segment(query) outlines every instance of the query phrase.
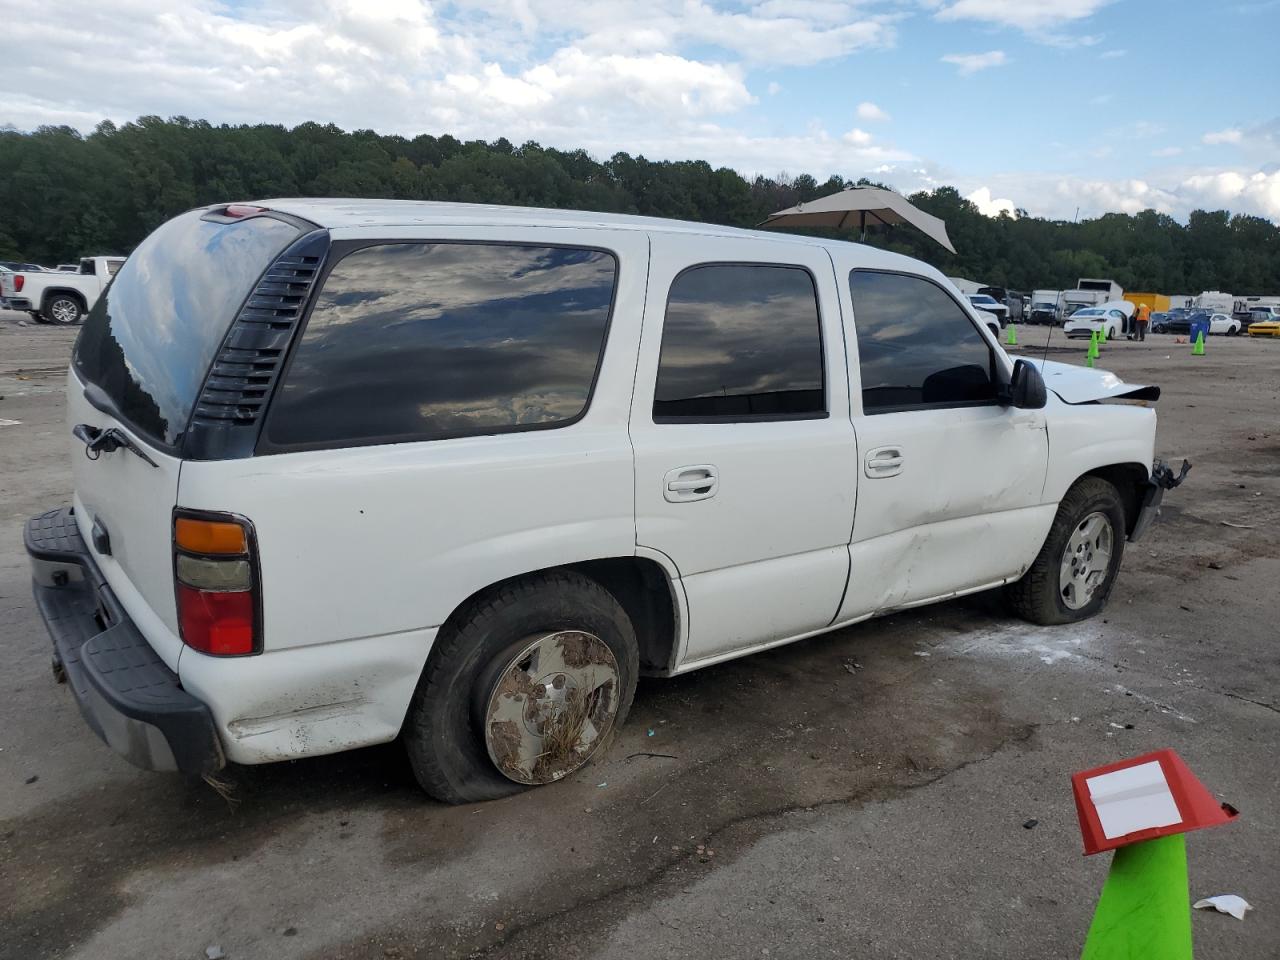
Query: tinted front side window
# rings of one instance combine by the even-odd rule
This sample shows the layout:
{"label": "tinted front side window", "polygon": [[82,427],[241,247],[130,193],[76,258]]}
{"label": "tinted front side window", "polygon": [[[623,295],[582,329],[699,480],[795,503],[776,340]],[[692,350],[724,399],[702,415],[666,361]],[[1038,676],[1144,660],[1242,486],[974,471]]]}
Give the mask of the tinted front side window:
{"label": "tinted front side window", "polygon": [[748,265],[705,265],[685,271],[672,284],[665,317],[653,412],[656,420],[750,419],[785,416],[811,417],[825,415],[823,356],[816,291],[811,276],[804,268]]}
{"label": "tinted front side window", "polygon": [[996,391],[991,350],[963,309],[937,285],[922,278],[894,274],[854,271],[849,276],[859,354],[864,412],[871,414],[921,406],[952,406],[995,401]]}
{"label": "tinted front side window", "polygon": [[115,404],[121,419],[142,434],[164,445],[176,446],[186,428],[194,404],[213,359],[239,307],[266,268],[300,232],[298,227],[271,217],[258,216],[226,224],[201,220],[203,210],[195,210],[169,221],[150,234],[121,267],[87,316],[75,349],[75,365],[83,379],[100,387]]}
{"label": "tinted front side window", "polygon": [[266,426],[267,446],[329,446],[435,439],[550,426],[571,421],[585,412],[603,348],[616,275],[614,256],[600,251],[539,246],[444,243],[386,243],[355,250],[333,267],[319,295]]}

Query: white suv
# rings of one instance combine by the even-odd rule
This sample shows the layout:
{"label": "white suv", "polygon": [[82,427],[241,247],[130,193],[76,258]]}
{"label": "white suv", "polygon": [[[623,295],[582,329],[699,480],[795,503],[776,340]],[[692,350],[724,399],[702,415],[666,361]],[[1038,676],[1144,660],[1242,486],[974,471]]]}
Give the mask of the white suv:
{"label": "white suv", "polygon": [[88,316],[67,379],[76,497],[26,526],[38,604],[55,643],[55,672],[69,683],[91,728],[140,766],[207,774],[221,767],[329,753],[403,737],[421,786],[446,802],[481,800],[561,778],[589,760],[626,716],[640,674],[675,675],[889,612],[1005,584],[1015,611],[1039,624],[1066,623],[1096,614],[1112,590],[1125,541],[1141,534],[1174,476],[1153,460],[1155,413],[1144,405],[1096,403],[1111,396],[1155,400],[1159,388],[1130,386],[1100,371],[1010,359],[946,279],[926,264],[861,245],[635,217],[467,205],[349,200],[279,200],[196,209],[161,226],[135,250]]}

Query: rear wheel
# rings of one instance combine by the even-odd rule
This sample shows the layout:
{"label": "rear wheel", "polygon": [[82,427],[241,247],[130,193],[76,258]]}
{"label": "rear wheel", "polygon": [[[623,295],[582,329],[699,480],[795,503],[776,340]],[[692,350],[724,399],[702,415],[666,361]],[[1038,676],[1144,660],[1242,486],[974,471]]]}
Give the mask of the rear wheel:
{"label": "rear wheel", "polygon": [[82,306],[76,298],[65,294],[55,294],[47,301],[43,312],[48,319],[54,323],[61,325],[73,325],[79,322],[83,313]]}
{"label": "rear wheel", "polygon": [[1227,336],[1234,336],[1239,335],[1240,329],[1237,325],[1233,324],[1228,327],[1226,332]]}
{"label": "rear wheel", "polygon": [[572,775],[603,750],[630,710],[638,675],[638,651],[633,625],[615,598],[595,581],[575,573],[557,572],[533,576],[487,591],[468,604],[441,633],[415,692],[403,732],[414,775],[426,793],[447,803],[461,803],[495,799]]}
{"label": "rear wheel", "polygon": [[1111,483],[1096,477],[1085,477],[1073,485],[1061,502],[1048,536],[1037,558],[1019,581],[1006,587],[1006,595],[1014,611],[1023,618],[1041,625],[1061,624],[1083,620],[1095,615],[1104,607],[1112,591],[1122,558],[1125,539],[1125,515],[1119,493]]}

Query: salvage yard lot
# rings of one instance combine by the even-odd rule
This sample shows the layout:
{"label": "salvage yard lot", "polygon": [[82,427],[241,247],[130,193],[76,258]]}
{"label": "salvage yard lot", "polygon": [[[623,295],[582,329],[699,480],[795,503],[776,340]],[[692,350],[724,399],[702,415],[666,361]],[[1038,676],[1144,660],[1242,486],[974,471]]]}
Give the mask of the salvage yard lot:
{"label": "salvage yard lot", "polygon": [[[487,805],[447,808],[422,798],[398,745],[229,773],[231,805],[206,786],[135,770],[95,739],[49,671],[49,642],[32,604],[20,525],[30,515],[70,500],[70,446],[61,391],[74,330],[17,324],[25,315],[0,312],[0,641],[5,663],[0,720],[0,958],[200,958],[215,945],[229,958],[534,957],[1077,957],[1109,858],[1081,858],[1069,773],[1157,748],[1174,747],[1210,789],[1242,810],[1237,823],[1188,837],[1192,897],[1237,892],[1257,907],[1244,922],[1198,911],[1193,919],[1198,958],[1274,958],[1280,934],[1280,799],[1275,788],[1280,730],[1280,536],[1280,343],[1213,337],[1203,358],[1165,336],[1106,345],[1100,365],[1133,382],[1161,384],[1159,453],[1196,464],[1146,540],[1129,548],[1111,605],[1096,621],[1045,629],[1011,619],[990,596],[911,611],[672,680],[642,680],[630,721],[606,757],[562,784]],[[1038,355],[1047,331],[1020,327],[1018,355]],[[1083,363],[1084,345],[1067,346],[1056,331],[1050,358]]]}

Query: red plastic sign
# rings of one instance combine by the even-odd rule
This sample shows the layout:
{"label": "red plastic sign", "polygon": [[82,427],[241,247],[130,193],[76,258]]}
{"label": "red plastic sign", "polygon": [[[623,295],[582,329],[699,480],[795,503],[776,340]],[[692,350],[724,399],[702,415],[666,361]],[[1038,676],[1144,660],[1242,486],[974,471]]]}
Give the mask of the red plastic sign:
{"label": "red plastic sign", "polygon": [[1073,774],[1072,785],[1086,856],[1147,840],[1219,825],[1234,819],[1239,814],[1232,806],[1217,802],[1173,750],[1162,750],[1135,758]]}

